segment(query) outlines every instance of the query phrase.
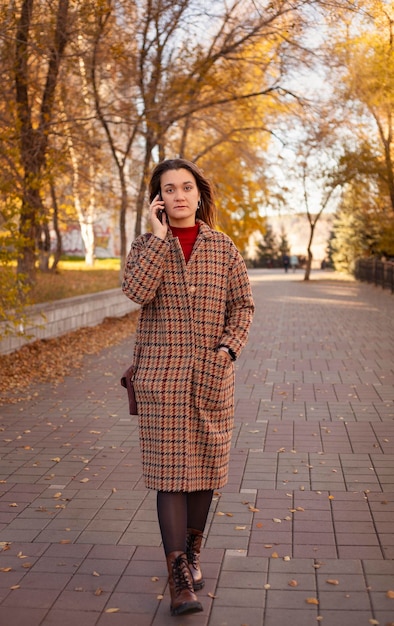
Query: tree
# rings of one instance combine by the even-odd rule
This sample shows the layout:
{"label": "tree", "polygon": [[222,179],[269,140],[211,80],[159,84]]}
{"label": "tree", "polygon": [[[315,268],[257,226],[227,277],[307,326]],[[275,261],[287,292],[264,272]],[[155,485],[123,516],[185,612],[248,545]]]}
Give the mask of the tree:
{"label": "tree", "polygon": [[[48,45],[41,39],[40,44],[47,59],[46,70],[42,76],[41,59],[34,54],[37,49],[32,38],[34,0],[23,0],[17,26],[15,52],[16,125],[19,141],[20,161],[22,169],[22,197],[19,226],[21,241],[21,253],[18,265],[18,272],[27,276],[31,282],[35,274],[36,248],[40,225],[45,219],[41,193],[45,170],[49,136],[54,108],[55,94],[60,65],[68,39],[68,16],[69,4],[68,0],[58,0],[54,29],[47,23],[46,30],[50,33]],[[36,111],[36,102],[39,103]]]}
{"label": "tree", "polygon": [[[371,193],[363,193],[365,185],[350,183],[344,193],[334,222],[332,236],[330,243],[332,260],[336,270],[353,273],[357,258],[370,256],[376,253],[379,243],[379,224],[375,217],[379,214],[378,206],[371,204]],[[375,197],[375,203],[379,200]]]}
{"label": "tree", "polygon": [[277,261],[278,255],[278,244],[274,233],[271,225],[268,223],[266,226],[266,231],[262,240],[258,243],[257,247],[256,254],[255,266],[260,267],[273,267]]}

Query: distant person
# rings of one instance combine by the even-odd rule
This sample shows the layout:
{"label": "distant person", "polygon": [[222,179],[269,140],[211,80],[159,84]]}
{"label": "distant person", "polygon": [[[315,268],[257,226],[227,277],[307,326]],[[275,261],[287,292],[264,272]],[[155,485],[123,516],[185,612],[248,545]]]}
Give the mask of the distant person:
{"label": "distant person", "polygon": [[227,483],[231,440],[234,417],[234,362],[246,343],[254,309],[250,284],[244,260],[230,238],[215,229],[215,205],[212,185],[196,165],[183,159],[161,161],[153,171],[149,187],[150,197],[149,218],[152,232],[138,237],[132,244],[124,273],[123,290],[128,297],[142,306],[134,348],[134,384],[139,416],[139,429],[143,471],[146,487],[157,491],[157,512],[168,571],[172,615],[201,612],[202,606],[194,592],[205,586],[199,559],[204,530],[214,491]]}
{"label": "distant person", "polygon": [[295,272],[298,266],[298,258],[296,255],[292,255],[290,258],[290,264],[293,271],[294,272]]}
{"label": "distant person", "polygon": [[283,264],[285,272],[286,274],[288,271],[288,270],[290,263],[290,259],[288,255],[286,253],[283,257]]}

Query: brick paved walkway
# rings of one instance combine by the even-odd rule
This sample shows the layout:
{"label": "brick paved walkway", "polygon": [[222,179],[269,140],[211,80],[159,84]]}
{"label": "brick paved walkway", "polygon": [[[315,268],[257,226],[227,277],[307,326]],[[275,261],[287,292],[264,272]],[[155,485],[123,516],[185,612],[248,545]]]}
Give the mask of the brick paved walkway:
{"label": "brick paved walkway", "polygon": [[248,346],[237,364],[237,401],[229,484],[213,499],[202,558],[207,585],[199,594],[204,607],[203,613],[180,618],[170,617],[166,573],[155,509],[155,494],[146,490],[141,477],[136,419],[127,414],[125,391],[119,386],[119,375],[129,361],[132,340],[87,358],[84,376],[78,371],[59,386],[36,385],[24,403],[0,406],[0,626],[165,626],[169,625],[222,626],[307,626],[322,622],[324,626],[394,625],[394,520],[394,296],[372,286],[330,279],[330,274],[315,273],[310,284],[303,283],[301,274],[257,271],[251,272],[257,311]]}

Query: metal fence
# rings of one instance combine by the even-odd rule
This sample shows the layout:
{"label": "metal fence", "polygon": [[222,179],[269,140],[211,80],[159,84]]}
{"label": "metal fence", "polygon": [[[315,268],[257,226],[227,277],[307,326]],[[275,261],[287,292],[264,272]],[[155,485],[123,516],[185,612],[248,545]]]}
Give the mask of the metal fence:
{"label": "metal fence", "polygon": [[356,279],[364,282],[373,283],[377,286],[390,289],[393,294],[394,292],[394,262],[390,261],[382,261],[374,258],[372,259],[358,259],[356,263],[355,274]]}

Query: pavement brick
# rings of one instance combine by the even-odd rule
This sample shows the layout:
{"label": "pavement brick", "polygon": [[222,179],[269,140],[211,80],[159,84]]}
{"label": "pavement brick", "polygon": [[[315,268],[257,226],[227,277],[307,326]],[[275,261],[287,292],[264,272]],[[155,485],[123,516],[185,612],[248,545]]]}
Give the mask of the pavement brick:
{"label": "pavement brick", "polygon": [[[392,445],[394,438],[394,301],[391,294],[368,285],[336,279],[331,273],[315,272],[307,285],[299,275],[285,275],[279,271],[251,270],[251,280],[256,303],[256,315],[249,342],[236,365],[236,401],[229,484],[214,496],[203,543],[202,560],[206,585],[199,593],[204,612],[176,620],[170,616],[167,576],[156,515],[155,493],[147,491],[142,480],[137,418],[127,414],[127,402],[116,373],[123,371],[128,363],[132,339],[102,351],[99,358],[86,356],[84,371],[67,376],[62,385],[34,384],[28,398],[17,405],[0,404],[0,624],[19,626],[125,626],[167,626],[176,622],[198,626],[309,626],[322,620],[325,626],[357,626],[375,620],[382,624],[394,623],[394,601],[386,593],[394,588],[394,457]],[[103,373],[111,371],[116,375],[103,378]]]}

